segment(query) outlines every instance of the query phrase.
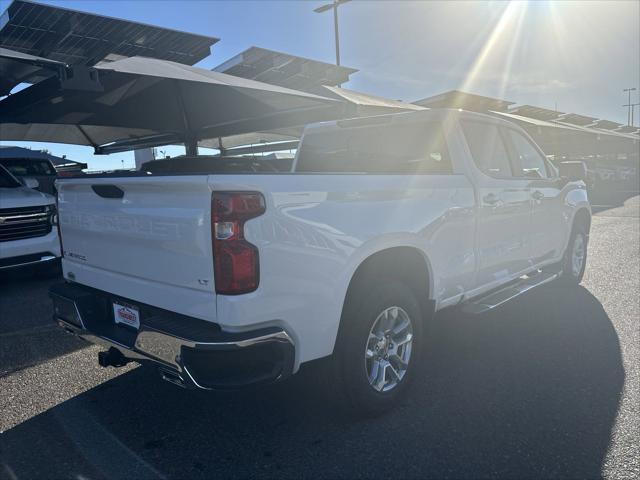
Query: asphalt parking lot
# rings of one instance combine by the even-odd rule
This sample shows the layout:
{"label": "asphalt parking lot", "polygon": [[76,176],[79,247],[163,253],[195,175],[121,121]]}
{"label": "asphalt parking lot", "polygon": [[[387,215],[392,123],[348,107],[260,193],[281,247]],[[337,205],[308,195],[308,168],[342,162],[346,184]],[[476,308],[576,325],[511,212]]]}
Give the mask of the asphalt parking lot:
{"label": "asphalt parking lot", "polygon": [[229,393],[186,391],[160,380],[155,370],[144,368],[103,369],[97,365],[97,349],[53,327],[47,289],[54,280],[38,280],[25,275],[3,275],[0,285],[0,478],[208,478],[216,476],[252,477],[361,478],[502,478],[601,477],[627,479],[640,478],[640,197],[635,196],[616,208],[600,207],[593,221],[587,271],[582,287],[562,288],[553,282],[483,316],[465,316],[454,310],[441,313],[436,319],[420,378],[406,402],[393,412],[375,420],[346,419],[335,414],[321,393],[332,389],[331,383],[320,379],[312,367],[284,383],[257,390]]}

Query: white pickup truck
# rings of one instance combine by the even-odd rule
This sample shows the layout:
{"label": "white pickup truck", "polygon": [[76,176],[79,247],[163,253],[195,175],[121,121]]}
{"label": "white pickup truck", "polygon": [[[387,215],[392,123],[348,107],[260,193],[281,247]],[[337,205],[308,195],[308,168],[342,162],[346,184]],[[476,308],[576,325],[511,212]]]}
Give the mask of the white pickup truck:
{"label": "white pickup truck", "polygon": [[59,180],[58,186],[65,283],[51,288],[56,320],[67,330],[108,348],[98,357],[102,366],[119,366],[133,360],[158,366],[164,379],[186,387],[217,389],[278,380],[298,371],[302,363],[326,357],[334,385],[359,412],[379,412],[394,404],[415,376],[423,348],[423,331],[436,310],[454,306],[480,314],[534,287],[560,277],[557,282],[580,282],[584,271],[591,214],[580,163],[563,165],[560,174],[523,130],[509,122],[480,114],[443,109],[321,123],[306,128],[290,171],[279,172],[252,159],[183,158],[151,164],[136,174]]}

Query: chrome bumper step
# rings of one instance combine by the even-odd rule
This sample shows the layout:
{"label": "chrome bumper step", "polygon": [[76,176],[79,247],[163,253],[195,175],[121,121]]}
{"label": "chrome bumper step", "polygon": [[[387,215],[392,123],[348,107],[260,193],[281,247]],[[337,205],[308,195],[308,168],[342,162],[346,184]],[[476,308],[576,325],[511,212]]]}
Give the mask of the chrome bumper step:
{"label": "chrome bumper step", "polygon": [[[270,326],[243,332],[225,332],[213,323],[158,309],[138,302],[141,313],[139,330],[133,329],[116,324],[110,306],[120,298],[108,293],[74,283],[62,283],[52,285],[49,292],[54,304],[54,319],[63,329],[92,343],[102,346],[107,349],[99,354],[99,363],[104,367],[112,366],[116,367],[123,366],[130,361],[153,364],[160,369],[162,379],[182,387],[226,390],[259,383],[268,383],[281,380],[292,374],[295,360],[295,343],[287,332],[280,327]],[[210,330],[208,335],[203,334],[207,326]],[[129,303],[135,303],[129,299],[123,299]]]}
{"label": "chrome bumper step", "polygon": [[538,271],[521,278],[516,282],[482,297],[472,299],[462,305],[461,309],[464,313],[471,314],[481,314],[498,307],[503,304],[537,287],[550,282],[559,277],[559,273]]}

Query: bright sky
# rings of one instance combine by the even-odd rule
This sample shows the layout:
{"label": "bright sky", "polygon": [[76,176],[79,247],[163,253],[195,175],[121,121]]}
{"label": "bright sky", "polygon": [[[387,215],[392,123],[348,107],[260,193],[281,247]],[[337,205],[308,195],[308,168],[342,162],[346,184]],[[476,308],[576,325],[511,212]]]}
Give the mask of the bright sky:
{"label": "bright sky", "polygon": [[[574,112],[626,123],[626,109],[621,106],[628,101],[622,88],[635,87],[640,91],[640,1],[543,1],[526,2],[472,1],[354,1],[340,7],[341,58],[343,65],[361,69],[345,87],[391,98],[412,101],[456,88],[488,96],[496,96],[522,104],[532,104],[567,112]],[[332,13],[315,14],[312,9],[324,3],[316,1],[235,1],[73,0],[65,1],[39,0],[45,3],[218,37],[222,40],[213,47],[211,56],[198,65],[209,69],[253,45],[329,62],[335,62]],[[134,165],[132,153],[93,157],[91,148],[65,145],[33,143],[23,145],[48,149],[54,154],[87,162],[92,170]],[[0,0],[0,12],[10,4],[9,0]],[[640,118],[640,108],[636,108],[636,118]]]}

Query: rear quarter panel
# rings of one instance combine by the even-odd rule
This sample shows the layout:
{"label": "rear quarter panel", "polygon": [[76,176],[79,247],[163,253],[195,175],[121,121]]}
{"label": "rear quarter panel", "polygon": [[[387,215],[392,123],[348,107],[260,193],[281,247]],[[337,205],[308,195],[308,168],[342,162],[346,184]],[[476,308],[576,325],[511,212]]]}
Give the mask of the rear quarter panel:
{"label": "rear quarter panel", "polygon": [[431,297],[440,300],[456,296],[466,289],[474,271],[474,196],[472,186],[464,175],[362,175],[293,174],[279,175],[209,177],[214,190],[257,190],[264,194],[267,205],[266,214],[248,222],[245,227],[245,237],[259,248],[261,274],[259,289],[247,295],[217,297],[218,320],[226,330],[239,330],[261,323],[278,325],[290,332],[296,341],[297,364],[331,354],[334,345],[347,288],[355,270],[365,258],[386,248],[405,246],[417,248],[426,256],[432,279]]}

